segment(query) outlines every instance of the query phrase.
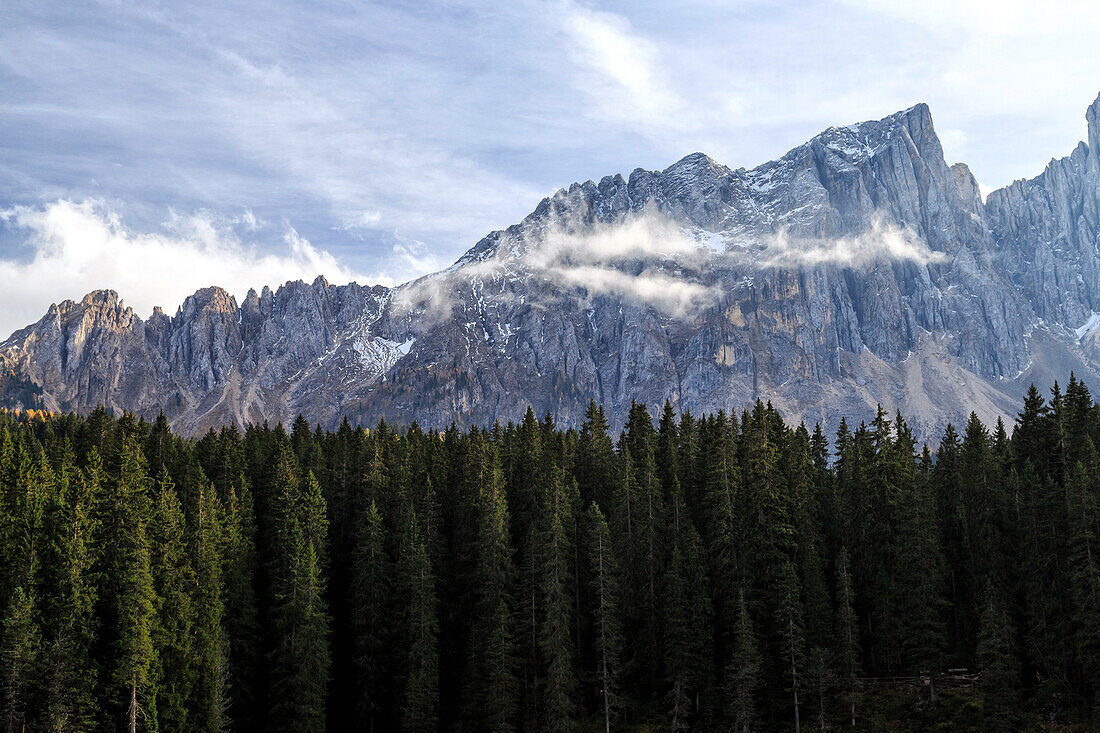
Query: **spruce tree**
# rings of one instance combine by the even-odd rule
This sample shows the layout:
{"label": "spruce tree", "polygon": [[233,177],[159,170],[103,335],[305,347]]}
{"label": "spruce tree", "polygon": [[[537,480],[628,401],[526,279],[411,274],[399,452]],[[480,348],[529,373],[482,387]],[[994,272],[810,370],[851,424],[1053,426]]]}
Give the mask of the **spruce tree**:
{"label": "spruce tree", "polygon": [[329,529],[327,506],[321,488],[312,471],[308,471],[301,485],[297,511],[299,515],[303,534],[303,540],[311,546],[318,560],[319,565],[323,568],[327,567],[327,538]]}
{"label": "spruce tree", "polygon": [[32,693],[36,682],[35,677],[41,645],[41,640],[36,610],[37,604],[33,592],[28,592],[20,584],[9,599],[0,637],[0,663],[4,664],[1,679],[3,698],[3,713],[6,729],[13,732],[26,730]]}
{"label": "spruce tree", "polygon": [[[98,508],[98,535],[95,543],[100,553],[97,574],[102,582],[98,591],[102,627],[100,641],[104,646],[104,698],[105,728],[124,727],[133,733],[142,725],[155,721],[156,708],[155,699],[150,693],[151,673],[155,657],[153,630],[156,623],[155,593],[150,565],[150,549],[146,530],[151,514],[149,495],[150,484],[144,459],[132,438],[123,437],[119,449],[119,467],[117,479],[105,482]],[[98,466],[98,457],[93,453],[89,460],[91,466]]]}
{"label": "spruce tree", "polygon": [[549,483],[545,521],[541,546],[542,607],[543,611],[539,632],[539,647],[546,664],[544,688],[545,712],[545,729],[555,731],[572,731],[575,718],[575,693],[577,685],[575,666],[576,656],[572,625],[574,601],[573,592],[571,535],[569,528],[572,521],[571,508],[561,471],[555,467]]}
{"label": "spruce tree", "polygon": [[670,401],[666,399],[659,422],[655,454],[659,479],[666,498],[671,498],[674,491],[674,484],[679,487],[679,472],[678,468],[679,450],[679,432],[674,409]]}
{"label": "spruce tree", "polygon": [[9,730],[21,730],[34,721],[32,712],[40,685],[38,680],[42,637],[41,620],[39,610],[39,586],[42,573],[41,556],[44,550],[43,533],[48,521],[47,510],[57,490],[54,474],[40,447],[30,440],[24,439],[17,452],[5,498],[6,509],[4,558],[8,565],[9,594],[4,598],[3,634],[0,640],[0,683],[3,689],[3,713]]}
{"label": "spruce tree", "polygon": [[66,446],[61,473],[64,477],[63,488],[56,496],[54,505],[49,562],[53,567],[52,601],[43,605],[52,621],[44,638],[44,683],[46,702],[42,726],[49,731],[80,731],[90,728],[95,719],[94,678],[90,655],[94,632],[95,588],[92,576],[93,548],[92,502],[100,490],[99,470],[91,470],[85,479],[85,473],[72,465],[72,458]]}
{"label": "spruce tree", "polygon": [[391,595],[394,586],[392,565],[387,553],[387,531],[377,502],[372,499],[360,517],[355,543],[355,550],[351,570],[351,601],[355,662],[358,678],[358,692],[357,709],[368,731],[384,728],[386,710],[390,702],[387,695],[391,670],[388,664],[392,632],[390,627]]}
{"label": "spruce tree", "polygon": [[[680,529],[673,529],[675,536],[665,583],[666,592],[665,609],[665,662],[669,683],[668,699],[671,728],[675,730],[688,730],[699,712],[700,698],[709,679],[710,656],[712,649],[712,612],[706,568],[700,539],[685,515],[680,521]],[[681,503],[678,497],[674,497],[674,512]]]}
{"label": "spruce tree", "polygon": [[1081,676],[1083,693],[1095,719],[1100,711],[1100,561],[1097,528],[1100,523],[1100,513],[1097,509],[1097,497],[1083,463],[1077,461],[1067,478],[1066,493],[1070,511],[1069,536],[1069,579],[1076,660]]}
{"label": "spruce tree", "polygon": [[258,723],[258,665],[261,657],[258,602],[255,584],[257,572],[256,532],[252,496],[247,486],[242,485],[239,491],[232,486],[226,490],[227,503],[224,520],[223,567],[224,597],[223,626],[228,652],[227,667],[228,715],[234,729],[247,730]]}
{"label": "spruce tree", "polygon": [[980,690],[982,697],[985,724],[990,731],[1011,731],[1017,729],[1016,705],[1019,668],[1015,645],[1016,631],[1001,595],[991,583],[987,583],[985,594],[985,606],[980,621],[977,651],[981,674]]}
{"label": "spruce tree", "polygon": [[757,720],[757,709],[756,698],[762,682],[762,662],[752,622],[745,601],[743,588],[738,595],[738,610],[734,652],[730,660],[727,676],[728,681],[728,706],[732,723],[732,730],[736,733],[748,733],[755,727]]}
{"label": "spruce tree", "polygon": [[514,572],[509,534],[510,525],[503,478],[494,449],[483,446],[484,455],[480,465],[481,489],[477,498],[478,519],[475,556],[474,582],[476,599],[472,618],[466,699],[474,707],[467,712],[467,717],[477,722],[477,729],[502,733],[515,729],[519,688],[512,590]]}
{"label": "spruce tree", "polygon": [[624,607],[627,612],[625,635],[630,641],[631,678],[648,694],[656,693],[660,688],[659,681],[664,679],[661,629],[663,622],[661,602],[665,572],[665,540],[666,505],[655,459],[656,436],[651,419],[644,405],[633,404],[622,441],[622,462],[627,465],[621,495],[626,517],[625,538],[630,546],[619,555],[625,560]]}
{"label": "spruce tree", "polygon": [[785,462],[788,491],[792,498],[792,519],[796,536],[798,567],[803,594],[807,664],[806,688],[813,692],[818,709],[819,728],[824,724],[825,708],[824,701],[834,684],[835,673],[830,653],[834,643],[832,611],[825,575],[823,528],[819,524],[822,511],[816,484],[816,468],[813,462],[811,437],[803,424],[788,437]]}
{"label": "spruce tree", "polygon": [[406,588],[407,600],[405,629],[407,654],[401,708],[401,729],[409,733],[429,733],[437,728],[439,695],[438,614],[435,582],[427,543],[414,511],[410,509],[400,562],[400,576]]}
{"label": "spruce tree", "polygon": [[272,696],[271,717],[275,730],[317,731],[325,729],[325,697],[328,681],[330,659],[328,645],[329,621],[321,561],[327,528],[324,501],[312,474],[308,474],[303,488],[294,475],[294,459],[289,454],[288,446],[281,442],[275,472],[275,525],[272,535],[277,544],[272,571],[273,593],[272,626],[275,642],[271,655]]}
{"label": "spruce tree", "polygon": [[517,595],[517,635],[519,639],[523,687],[523,716],[526,727],[536,727],[541,724],[542,710],[543,666],[539,641],[542,596],[540,583],[542,523],[546,505],[546,485],[553,461],[548,450],[544,449],[540,428],[532,409],[528,408],[522,422],[516,429],[509,446],[502,458],[506,471],[507,491],[512,529],[511,535],[517,551],[515,560],[519,576]]}
{"label": "spruce tree", "polygon": [[227,728],[229,721],[229,677],[228,642],[224,628],[223,549],[226,537],[221,508],[213,487],[208,484],[200,489],[196,522],[191,543],[191,561],[194,579],[191,601],[193,610],[193,638],[191,651],[193,674],[188,702],[189,716],[196,730],[219,731]]}
{"label": "spruce tree", "polygon": [[966,567],[965,513],[963,508],[960,485],[961,448],[958,434],[950,422],[946,427],[940,441],[931,478],[937,517],[938,533],[945,562],[945,586],[948,592],[948,647],[956,652],[952,655],[957,664],[966,664],[966,657],[960,654],[969,639],[972,643],[968,622],[968,605]]}
{"label": "spruce tree", "polygon": [[836,616],[837,662],[849,709],[851,726],[856,727],[856,697],[860,665],[860,656],[858,622],[855,611],[853,586],[847,550],[842,547],[838,556],[836,568],[836,597],[837,612]]}
{"label": "spruce tree", "polygon": [[151,520],[147,530],[150,554],[150,570],[153,580],[155,619],[152,628],[152,641],[157,654],[153,678],[156,689],[156,717],[158,724],[170,730],[181,730],[190,727],[188,702],[194,677],[192,654],[194,612],[191,595],[196,580],[188,557],[185,521],[179,499],[166,469],[162,469],[158,479]]}
{"label": "spruce tree", "polygon": [[612,507],[612,495],[616,479],[614,445],[608,433],[608,425],[603,409],[592,399],[586,412],[579,436],[575,469],[575,474],[581,498],[586,504],[595,501],[605,513]]}
{"label": "spruce tree", "polygon": [[794,722],[796,733],[800,732],[800,692],[804,686],[806,665],[804,641],[804,623],[800,588],[796,570],[789,561],[781,566],[778,587],[780,602],[779,612],[777,620],[783,643],[782,649],[789,683],[788,689],[792,697]]}
{"label": "spruce tree", "polygon": [[329,622],[324,597],[324,583],[317,554],[312,543],[308,542],[300,525],[295,525],[292,536],[293,548],[286,588],[276,610],[276,623],[280,634],[275,656],[280,663],[273,684],[272,717],[275,723],[273,729],[291,731],[323,731],[325,727],[325,707],[329,668],[328,632]]}
{"label": "spruce tree", "polygon": [[589,560],[592,570],[592,589],[596,668],[595,672],[604,722],[605,733],[610,733],[612,720],[619,714],[618,694],[620,671],[619,667],[622,656],[622,636],[620,616],[621,580],[619,565],[612,545],[609,527],[598,505],[594,501],[589,510]]}
{"label": "spruce tree", "polygon": [[[738,468],[735,455],[734,429],[720,411],[713,419],[704,420],[699,430],[698,489],[699,503],[698,512],[700,534],[707,549],[708,565],[711,576],[715,621],[716,673],[725,674],[727,670],[723,668],[734,653],[739,610],[737,564],[740,519],[737,507],[738,483]],[[729,686],[728,678],[723,684]]]}
{"label": "spruce tree", "polygon": [[942,596],[943,581],[943,560],[936,528],[934,500],[930,486],[921,478],[912,477],[899,498],[899,525],[896,531],[896,546],[897,570],[894,585],[895,597],[892,605],[897,615],[897,647],[907,669],[914,673],[928,672],[931,683],[931,698],[935,700],[935,676],[941,670],[945,640],[945,626],[942,618],[944,603]]}

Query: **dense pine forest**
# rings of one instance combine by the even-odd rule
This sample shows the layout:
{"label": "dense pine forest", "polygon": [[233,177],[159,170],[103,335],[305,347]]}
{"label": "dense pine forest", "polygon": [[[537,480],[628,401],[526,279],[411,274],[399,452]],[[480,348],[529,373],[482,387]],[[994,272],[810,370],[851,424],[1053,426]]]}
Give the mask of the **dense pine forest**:
{"label": "dense pine forest", "polygon": [[193,440],[174,436],[163,417],[150,424],[131,415],[11,413],[0,416],[0,689],[6,730],[273,731],[500,731],[930,729],[1013,730],[1053,723],[1086,729],[1100,717],[1100,422],[1100,410],[1083,384],[1072,378],[1064,391],[1028,392],[1010,437],[1004,424],[947,426],[936,450],[918,446],[903,417],[881,412],[870,425],[841,425],[835,437],[787,424],[772,406],[760,403],[740,415],[678,416],[667,404],[657,420],[639,404],[616,440],[595,403],[581,428],[564,430],[529,411],[521,424],[469,430],[341,426],[332,433],[308,425],[228,427]]}

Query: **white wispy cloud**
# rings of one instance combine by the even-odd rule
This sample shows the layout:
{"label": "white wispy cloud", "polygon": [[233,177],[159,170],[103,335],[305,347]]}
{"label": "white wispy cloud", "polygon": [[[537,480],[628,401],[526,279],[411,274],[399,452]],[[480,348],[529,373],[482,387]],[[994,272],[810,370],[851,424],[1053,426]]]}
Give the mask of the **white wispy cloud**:
{"label": "white wispy cloud", "polygon": [[788,269],[830,266],[859,269],[878,262],[903,261],[926,265],[948,261],[948,254],[931,249],[913,230],[876,216],[865,231],[847,237],[815,238],[793,236],[785,229],[751,240],[727,241],[722,234],[687,229],[650,208],[617,222],[589,224],[569,217],[558,219],[513,238],[507,236],[491,256],[411,283],[400,290],[397,300],[406,309],[420,309],[434,318],[446,317],[456,301],[456,290],[474,281],[505,276],[519,279],[534,277],[586,299],[598,296],[615,296],[677,318],[690,317],[722,300],[725,285],[738,279],[729,272],[744,274],[763,269]]}
{"label": "white wispy cloud", "polygon": [[843,267],[861,267],[877,260],[891,260],[908,261],[923,265],[947,261],[947,253],[932,250],[925,241],[910,229],[886,221],[880,216],[876,216],[867,230],[856,235],[836,238],[793,238],[785,228],[764,241],[762,250],[755,258],[755,262],[761,267],[795,267],[825,265],[835,265]]}
{"label": "white wispy cloud", "polygon": [[705,283],[692,274],[685,274],[679,266],[699,267],[715,253],[688,234],[682,227],[653,211],[648,210],[617,223],[591,225],[575,220],[559,219],[514,238],[509,235],[490,257],[416,280],[399,289],[394,303],[406,311],[417,310],[434,321],[446,317],[457,302],[457,290],[475,281],[509,276],[521,282],[533,277],[550,283],[583,299],[608,295],[651,307],[671,317],[688,317],[717,301],[722,292],[718,285]]}
{"label": "white wispy cloud", "polygon": [[301,279],[309,281],[322,274],[335,284],[350,282],[373,283],[379,279],[354,272],[328,252],[317,248],[289,227],[285,229],[281,251],[265,251],[241,241],[230,222],[204,213],[170,216],[161,233],[132,231],[117,215],[101,202],[60,200],[41,207],[19,206],[0,211],[0,218],[6,226],[25,232],[32,251],[30,258],[0,259],[0,282],[4,283],[3,306],[0,311],[0,338],[41,317],[49,303],[78,298],[93,289],[112,288],[143,318],[157,305],[172,313],[187,295],[202,287],[218,284],[241,300],[249,288]]}
{"label": "white wispy cloud", "polygon": [[585,265],[606,264],[630,260],[655,258],[668,259],[695,258],[703,251],[699,242],[688,235],[683,228],[649,207],[639,214],[631,215],[617,223],[585,225],[577,221],[557,220],[545,229],[533,235],[533,240],[525,243],[526,260],[528,264],[537,268],[546,268],[562,263]]}
{"label": "white wispy cloud", "polygon": [[671,89],[667,79],[663,78],[657,44],[635,32],[627,18],[611,12],[593,10],[571,1],[562,4],[562,25],[571,42],[570,49],[574,62],[587,72],[578,78],[578,85],[594,102],[597,114],[604,118],[643,124],[655,118],[660,122],[673,118],[684,106],[683,100]]}
{"label": "white wispy cloud", "polygon": [[705,285],[695,280],[657,270],[647,269],[637,273],[626,273],[612,266],[581,265],[548,268],[545,273],[556,284],[566,287],[579,289],[591,295],[603,295],[620,296],[626,300],[651,306],[661,312],[678,317],[690,315],[714,303],[721,295],[721,288],[713,285]]}
{"label": "white wispy cloud", "polygon": [[445,263],[425,243],[415,240],[404,240],[393,244],[393,252],[396,259],[405,263],[404,271],[410,271],[418,273],[431,273],[442,269]]}
{"label": "white wispy cloud", "polygon": [[680,266],[698,267],[715,253],[689,235],[678,225],[651,209],[617,223],[580,226],[575,222],[557,221],[524,243],[522,261],[534,274],[564,288],[577,290],[587,295],[610,295],[651,306],[663,313],[677,317],[689,316],[717,301],[722,291],[718,285],[704,283],[695,274],[686,274]]}
{"label": "white wispy cloud", "polygon": [[[577,70],[573,77],[576,88],[588,101],[586,116],[638,133],[668,149],[680,150],[685,134],[697,138],[704,131],[714,128],[721,118],[739,117],[741,110],[739,99],[729,84],[713,85],[706,91],[691,83],[674,47],[637,30],[626,15],[590,8],[574,0],[560,0],[555,9],[567,42],[567,51]],[[680,88],[695,92],[692,98],[685,97]]]}

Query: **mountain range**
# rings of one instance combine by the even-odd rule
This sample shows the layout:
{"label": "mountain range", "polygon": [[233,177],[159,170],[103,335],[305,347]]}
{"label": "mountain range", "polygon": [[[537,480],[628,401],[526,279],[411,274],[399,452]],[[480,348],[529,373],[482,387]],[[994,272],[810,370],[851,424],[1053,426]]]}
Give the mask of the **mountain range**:
{"label": "mountain range", "polygon": [[575,425],[592,398],[603,404],[612,423],[621,424],[634,400],[698,412],[741,410],[755,399],[769,400],[790,417],[834,428],[840,416],[872,417],[878,405],[904,411],[921,437],[929,438],[974,410],[987,422],[1011,414],[1029,383],[1046,384],[1074,372],[1095,391],[1100,377],[1100,97],[1087,109],[1087,139],[1036,176],[982,196],[966,164],[947,164],[926,104],[878,120],[829,129],[776,160],[751,169],[731,169],[697,152],[660,171],[642,170],[572,185],[543,200],[522,222],[484,237],[450,268],[393,288],[294,281],[237,300],[217,286],[195,292],[171,316],[159,309],[142,319],[109,289],[52,305],[43,317],[0,343],[0,404],[86,411],[100,404],[149,416],[163,411],[175,428],[192,434],[228,422],[290,421],[297,414],[330,427],[346,415],[355,423],[485,424],[519,418],[529,405]]}

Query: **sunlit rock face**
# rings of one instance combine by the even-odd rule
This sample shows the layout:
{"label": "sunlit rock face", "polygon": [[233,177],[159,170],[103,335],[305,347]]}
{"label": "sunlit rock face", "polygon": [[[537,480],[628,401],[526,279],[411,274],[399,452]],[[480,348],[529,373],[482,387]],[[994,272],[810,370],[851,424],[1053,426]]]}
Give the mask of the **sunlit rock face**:
{"label": "sunlit rock face", "polygon": [[661,171],[636,171],[570,186],[545,199],[521,223],[486,236],[449,269],[396,288],[293,282],[237,301],[219,287],[200,290],[170,316],[159,310],[143,321],[108,290],[53,306],[42,320],[16,333],[0,347],[4,360],[42,388],[47,407],[86,410],[100,403],[150,416],[162,410],[179,430],[197,431],[226,422],[287,421],[299,413],[320,423],[388,420],[440,426],[518,419],[529,405],[575,424],[593,398],[620,424],[633,401],[672,404],[695,413],[740,410],[756,399],[772,400],[788,417],[834,426],[842,414],[857,420],[872,416],[878,404],[910,416],[920,437],[933,438],[947,420],[961,422],[971,410],[990,421],[1012,409],[1029,382],[1046,383],[1074,371],[1089,384],[1099,385],[1100,265],[1100,98],[1087,110],[1088,140],[1032,180],[1021,180],[982,199],[966,165],[947,165],[927,105],[920,104],[881,120],[829,129],[781,157],[751,170],[729,168],[697,153]]}

